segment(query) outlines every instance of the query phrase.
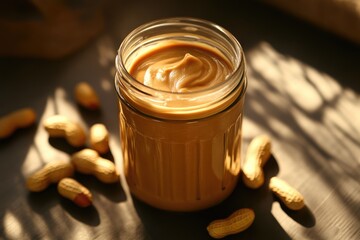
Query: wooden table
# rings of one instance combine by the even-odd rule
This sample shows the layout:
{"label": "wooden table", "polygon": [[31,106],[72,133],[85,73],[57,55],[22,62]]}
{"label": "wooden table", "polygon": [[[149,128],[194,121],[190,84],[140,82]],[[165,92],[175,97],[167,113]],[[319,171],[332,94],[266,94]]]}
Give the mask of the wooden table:
{"label": "wooden table", "polygon": [[[229,1],[183,1],[176,3],[161,1],[123,1],[119,3],[111,3],[107,9],[107,25],[105,30],[96,40],[76,54],[58,61],[0,58],[0,75],[2,86],[0,90],[0,115],[22,107],[33,107],[38,115],[37,124],[30,128],[17,131],[12,137],[0,142],[0,239],[200,239],[210,239],[205,228],[211,220],[225,217],[238,208],[249,207],[254,209],[256,216],[254,224],[247,231],[228,237],[229,239],[360,239],[360,48],[353,44],[257,2],[244,0],[238,7]],[[196,213],[174,213],[158,210],[141,203],[130,195],[123,175],[119,184],[106,185],[99,182],[94,177],[77,174],[76,178],[92,191],[94,198],[93,207],[81,209],[59,196],[54,185],[42,193],[29,193],[24,186],[26,176],[43,164],[56,159],[68,159],[73,150],[64,141],[49,139],[41,123],[45,118],[56,113],[67,115],[87,128],[95,122],[105,123],[111,133],[111,153],[107,156],[116,162],[120,172],[122,168],[118,122],[117,97],[113,86],[114,58],[119,44],[129,31],[143,23],[158,18],[184,15],[208,19],[226,28],[236,36],[243,46],[247,58],[249,83],[246,99],[245,119],[243,125],[243,154],[251,139],[258,134],[266,133],[273,139],[273,156],[264,168],[267,184],[271,176],[277,175],[298,189],[305,196],[306,208],[297,212],[286,210],[268,190],[266,184],[258,190],[246,189],[240,181],[232,195],[218,206]],[[96,87],[103,106],[100,112],[91,112],[80,109],[75,103],[72,90],[78,81],[86,81]]]}

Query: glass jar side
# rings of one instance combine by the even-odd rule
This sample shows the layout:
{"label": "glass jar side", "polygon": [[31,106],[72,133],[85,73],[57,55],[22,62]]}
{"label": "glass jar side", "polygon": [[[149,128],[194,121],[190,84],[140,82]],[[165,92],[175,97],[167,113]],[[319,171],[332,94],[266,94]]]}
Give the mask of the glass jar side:
{"label": "glass jar side", "polygon": [[[125,39],[120,48],[116,61],[117,73],[115,79],[116,89],[118,93],[120,110],[119,114],[121,143],[124,165],[124,173],[130,190],[136,197],[157,208],[175,211],[192,211],[206,208],[217,204],[230,195],[236,185],[240,171],[241,143],[241,133],[246,82],[245,60],[241,47],[234,37],[225,30],[211,23],[200,20],[175,18],[153,22],[136,29]],[[224,83],[198,92],[186,93],[174,93],[153,89],[143,85],[131,77],[127,70],[128,65],[144,48],[155,47],[163,40],[165,35],[167,40],[185,41],[191,44],[207,44],[225,56],[234,67],[234,71],[229,75]],[[180,107],[174,106],[174,102],[180,102]]]}

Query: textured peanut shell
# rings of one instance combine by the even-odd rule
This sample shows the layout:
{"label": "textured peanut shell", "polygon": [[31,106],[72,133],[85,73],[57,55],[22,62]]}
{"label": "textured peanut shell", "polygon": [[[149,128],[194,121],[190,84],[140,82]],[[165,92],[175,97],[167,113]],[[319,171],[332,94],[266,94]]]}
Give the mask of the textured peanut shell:
{"label": "textured peanut shell", "polygon": [[113,183],[119,181],[119,175],[116,170],[115,164],[111,161],[105,158],[101,158],[95,150],[91,149],[84,149],[72,155],[72,161],[77,171],[84,174],[89,174],[93,175],[101,181],[105,183]]}
{"label": "textured peanut shell", "polygon": [[65,116],[61,115],[55,115],[46,119],[44,123],[45,130],[49,133],[49,136],[54,137],[64,137],[71,146],[78,147],[83,146],[86,142],[86,135],[85,131],[79,124],[74,122],[70,120]]}
{"label": "textured peanut shell", "polygon": [[246,154],[244,164],[242,171],[243,172],[242,177],[243,183],[248,187],[254,189],[258,188],[262,186],[264,182],[264,174],[262,168],[270,157],[271,155],[271,142],[270,138],[266,135],[259,135],[252,140],[249,145]]}
{"label": "textured peanut shell", "polygon": [[305,205],[304,200],[304,198],[301,193],[291,186],[286,182],[277,177],[273,177],[270,179],[269,188],[282,202],[283,202],[285,206],[292,210],[298,210],[302,209]]}
{"label": "textured peanut shell", "polygon": [[43,167],[31,175],[27,178],[26,185],[28,189],[29,190],[33,192],[39,192],[45,190],[50,184],[59,182],[62,178],[69,177],[73,176],[74,172],[74,168],[72,164],[70,162],[66,161],[52,161],[43,166]]}
{"label": "textured peanut shell", "polygon": [[207,230],[210,236],[214,238],[219,239],[227,236],[233,234],[239,233],[245,230],[251,226],[255,218],[255,214],[253,210],[249,208],[243,208],[238,210],[233,213],[228,217],[226,219],[222,219],[213,221],[208,225]]}
{"label": "textured peanut shell", "polygon": [[23,108],[10,113],[0,118],[0,138],[6,138],[10,136],[14,133],[16,129],[21,128],[25,128],[31,126],[36,120],[36,115],[35,111],[31,108]]}
{"label": "textured peanut shell", "polygon": [[88,83],[84,82],[80,82],[75,86],[75,90],[74,92],[75,98],[78,103],[85,108],[92,110],[100,109],[99,108],[100,106],[100,102],[97,94],[95,91]]}
{"label": "textured peanut shell", "polygon": [[92,195],[90,191],[85,187],[81,184],[75,180],[71,178],[64,178],[60,180],[60,181],[57,188],[60,195],[72,201],[76,204],[81,207],[87,207],[91,205],[92,203]]}
{"label": "textured peanut shell", "polygon": [[259,166],[263,167],[271,156],[271,140],[269,136],[264,134],[254,137],[248,147],[246,154],[246,159],[250,159],[251,161],[255,161]]}
{"label": "textured peanut shell", "polygon": [[109,145],[109,134],[107,129],[104,124],[98,123],[91,126],[90,131],[89,137],[90,139],[90,147],[95,150],[101,154],[105,154],[106,153],[110,150]]}
{"label": "textured peanut shell", "polygon": [[243,165],[242,178],[244,185],[250,188],[255,189],[259,188],[260,187],[264,184],[264,175],[263,171],[261,167],[257,165],[249,163],[247,163]]}

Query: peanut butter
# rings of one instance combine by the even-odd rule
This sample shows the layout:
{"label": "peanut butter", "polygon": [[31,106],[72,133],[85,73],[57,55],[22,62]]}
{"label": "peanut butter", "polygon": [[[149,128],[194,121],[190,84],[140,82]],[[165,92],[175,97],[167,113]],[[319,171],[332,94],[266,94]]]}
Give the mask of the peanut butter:
{"label": "peanut butter", "polygon": [[227,55],[217,47],[198,41],[190,41],[161,36],[165,40],[151,42],[132,51],[123,50],[125,54],[121,67],[117,61],[118,74],[116,83],[120,99],[120,123],[121,145],[123,154],[124,172],[130,190],[134,196],[151,205],[162,209],[178,211],[190,211],[202,209],[215,205],[229,196],[235,187],[240,172],[241,134],[242,118],[246,78],[243,71],[237,71],[242,61]]}
{"label": "peanut butter", "polygon": [[231,67],[225,58],[221,57],[210,50],[199,44],[195,44],[191,45],[179,42],[169,41],[158,48],[154,49],[141,57],[137,58],[129,70],[130,74],[137,80],[145,85],[162,91],[179,92],[189,92],[198,91],[215,85],[224,81],[226,77],[231,71]]}

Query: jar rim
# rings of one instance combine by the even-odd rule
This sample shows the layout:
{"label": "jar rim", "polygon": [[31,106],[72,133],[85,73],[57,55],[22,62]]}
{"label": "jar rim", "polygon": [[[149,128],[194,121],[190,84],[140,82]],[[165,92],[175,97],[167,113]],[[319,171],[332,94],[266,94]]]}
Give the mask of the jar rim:
{"label": "jar rim", "polygon": [[[237,71],[241,71],[241,64],[245,65],[243,50],[240,44],[236,38],[227,30],[221,26],[217,24],[207,20],[198,18],[188,17],[173,17],[171,18],[166,18],[154,20],[139,26],[130,32],[124,39],[120,45],[118,50],[118,54],[115,59],[115,63],[117,71],[120,69],[124,70],[121,74],[125,75],[131,85],[136,88],[139,89],[147,90],[151,92],[155,92],[172,95],[190,96],[192,95],[203,94],[209,91],[210,92],[216,89],[221,89],[224,85],[228,84],[228,80],[233,78],[234,75],[236,75]],[[214,30],[216,30],[231,40],[237,52],[240,56],[237,60],[234,70],[229,73],[225,78],[225,80],[209,87],[203,89],[186,92],[175,92],[164,90],[157,89],[150,86],[145,85],[134,78],[127,70],[124,62],[119,56],[126,46],[126,43],[129,42],[134,35],[149,28],[156,26],[165,25],[173,25],[176,24],[190,24],[205,27]],[[244,68],[241,75],[245,74]]]}
{"label": "jar rim", "polygon": [[[212,115],[225,109],[239,96],[243,95],[246,89],[246,63],[244,54],[241,45],[233,35],[224,28],[216,24],[206,20],[194,18],[175,17],[177,18],[166,18],[149,22],[139,26],[132,31],[125,37],[120,46],[115,61],[117,73],[115,77],[115,86],[118,96],[132,102],[141,112],[162,118],[186,119],[195,118],[201,118]],[[232,71],[225,77],[224,81],[218,83],[199,90],[195,90],[187,92],[175,92],[157,89],[146,85],[134,78],[129,72],[126,64],[130,63],[132,58],[136,58],[136,54],[145,46],[145,48],[152,44],[156,44],[164,40],[169,40],[162,37],[172,35],[169,39],[182,41],[192,44],[197,44],[212,48],[217,51],[233,66]],[[177,105],[175,105],[181,103],[185,105]],[[170,31],[168,27],[172,27]],[[172,34],[176,34],[174,38]]]}

